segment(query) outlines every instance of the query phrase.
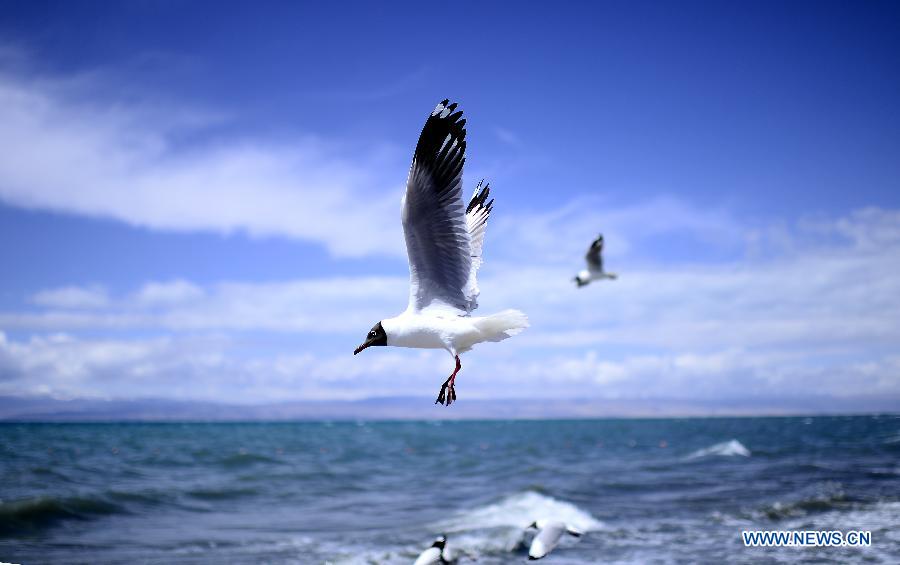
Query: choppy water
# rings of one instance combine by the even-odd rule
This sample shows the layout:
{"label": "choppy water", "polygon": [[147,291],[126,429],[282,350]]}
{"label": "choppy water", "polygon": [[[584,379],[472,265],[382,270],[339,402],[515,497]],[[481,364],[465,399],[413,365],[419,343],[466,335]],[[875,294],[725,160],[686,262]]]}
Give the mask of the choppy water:
{"label": "choppy water", "polygon": [[[900,558],[900,417],[865,417],[401,423],[189,424],[4,424],[0,429],[0,561],[30,563],[410,563],[437,533],[447,533],[451,546],[483,564],[522,563],[525,551],[513,549],[523,526],[540,517],[559,518],[588,531],[580,540],[567,540],[545,560],[549,563],[792,562],[898,562]],[[871,548],[749,549],[741,546],[742,529],[857,529],[873,531]]]}

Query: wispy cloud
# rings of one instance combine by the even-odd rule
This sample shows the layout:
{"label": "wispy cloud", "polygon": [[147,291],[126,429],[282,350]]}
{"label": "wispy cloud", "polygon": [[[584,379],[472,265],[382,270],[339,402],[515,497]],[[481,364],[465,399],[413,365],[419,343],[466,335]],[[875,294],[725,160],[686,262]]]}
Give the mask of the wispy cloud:
{"label": "wispy cloud", "polygon": [[514,147],[521,145],[521,139],[512,131],[502,127],[496,126],[493,129],[495,135],[501,142]]}
{"label": "wispy cloud", "polygon": [[158,107],[110,102],[88,102],[80,92],[102,89],[98,79],[82,76],[78,85],[0,72],[0,200],[12,205],[116,219],[133,225],[166,230],[204,230],[224,233],[240,231],[256,235],[279,235],[321,243],[338,256],[360,256],[375,253],[403,253],[397,215],[402,178],[387,180],[376,172],[385,168],[378,153],[345,155],[336,144],[310,135],[284,144],[244,138],[218,138],[186,147],[175,142],[184,132],[202,133],[209,116],[207,111],[165,113]]}
{"label": "wispy cloud", "polygon": [[97,309],[109,306],[109,297],[106,289],[98,286],[81,287],[75,286],[69,286],[60,288],[44,290],[36,293],[30,298],[31,302],[42,307],[66,309]]}
{"label": "wispy cloud", "polygon": [[[500,195],[486,244],[486,263],[480,275],[482,313],[515,306],[529,313],[533,327],[518,338],[466,355],[460,392],[473,397],[533,396],[626,398],[651,395],[659,397],[805,394],[900,393],[900,270],[900,210],[864,208],[839,216],[750,223],[734,209],[701,207],[671,195],[626,204],[588,195],[546,210],[505,209]],[[257,401],[309,398],[352,398],[388,394],[432,394],[451,367],[445,353],[378,349],[356,359],[348,351],[376,320],[404,310],[407,293],[406,272],[391,276],[319,276],[302,280],[198,282],[184,279],[152,280],[129,290],[115,292],[99,285],[38,289],[0,314],[0,393],[123,398],[146,396]],[[290,237],[320,243],[334,255],[351,257],[404,252],[397,215],[401,182],[385,177],[378,152],[362,155],[336,141],[307,136],[285,142],[212,136],[205,128],[223,117],[210,110],[164,112],[150,104],[101,103],[90,95],[104,79],[89,75],[61,81],[0,71],[0,201],[16,206],[108,218],[157,230],[232,232]],[[621,275],[618,281],[576,290],[570,282],[592,237],[605,233],[607,267]],[[512,133],[497,128],[495,135],[510,144],[519,143]],[[181,144],[185,131],[204,142]]]}
{"label": "wispy cloud", "polygon": [[697,399],[772,397],[801,398],[806,396],[844,398],[860,395],[877,395],[900,396],[900,355],[886,353],[862,360],[808,356],[774,350],[758,351],[734,348],[700,351],[683,350],[679,352],[629,355],[619,359],[609,359],[596,349],[564,355],[556,354],[541,360],[514,360],[493,367],[491,383],[477,383],[483,394],[499,397],[511,390],[526,392],[528,382],[541,382],[540,395],[554,398],[582,398],[586,397],[632,399],[646,398]]}
{"label": "wispy cloud", "polygon": [[[840,397],[856,392],[900,394],[900,364],[894,352],[900,341],[900,275],[894,266],[900,263],[900,234],[894,227],[896,211],[867,209],[829,220],[801,221],[771,237],[761,230],[710,219],[679,203],[665,205],[701,219],[670,226],[641,226],[629,232],[623,222],[623,238],[638,238],[647,231],[688,230],[700,238],[723,229],[745,245],[731,258],[704,263],[637,260],[632,252],[617,255],[620,280],[576,290],[569,279],[582,254],[523,264],[498,251],[484,266],[481,311],[486,313],[508,306],[520,307],[530,315],[533,327],[519,337],[490,348],[478,348],[463,361],[467,393],[473,397],[526,396],[540,391],[557,397],[593,395],[604,398],[760,395],[803,395],[807,390]],[[243,398],[343,398],[386,393],[427,394],[451,367],[443,351],[425,355],[404,350],[374,350],[364,360],[350,356],[349,349],[372,323],[405,307],[406,275],[391,277],[336,277],[264,283],[230,282],[202,285],[183,280],[149,282],[127,293],[112,295],[88,286],[43,290],[28,299],[39,310],[0,313],[0,328],[45,332],[136,328],[162,330],[169,338],[149,342],[85,341],[70,334],[67,340],[38,335],[28,343],[6,342],[7,349],[19,351],[16,372],[30,375],[28,383],[52,390],[102,390],[95,376],[142,365],[130,357],[138,347],[144,355],[178,362],[177,367],[155,360],[146,371],[185,371],[197,383],[212,381]],[[278,338],[265,347],[235,348],[233,343],[257,341],[259,331],[297,337],[287,347]],[[117,352],[125,361],[111,369],[89,365],[106,351]],[[546,215],[552,220],[589,225],[589,219],[566,209]],[[51,350],[70,367],[93,367],[73,374],[44,361]],[[164,392],[165,379],[149,379],[135,390]],[[550,229],[544,235],[562,249],[566,231]],[[630,208],[624,212],[610,209],[609,217],[640,215]],[[541,247],[523,248],[514,252],[540,256]],[[216,365],[192,362],[190,351]],[[71,375],[62,385],[53,374]],[[591,208],[581,208],[583,216],[593,215]]]}
{"label": "wispy cloud", "polygon": [[396,78],[392,81],[388,81],[377,84],[369,83],[356,85],[354,90],[340,90],[336,89],[325,91],[314,91],[306,93],[305,97],[317,99],[360,101],[374,101],[396,96],[422,86],[430,72],[430,68],[426,66]]}
{"label": "wispy cloud", "polygon": [[184,280],[151,281],[130,293],[112,297],[89,288],[70,287],[43,290],[30,297],[30,302],[44,306],[44,310],[0,312],[0,327],[34,330],[55,331],[83,329],[154,329],[170,331],[263,331],[332,334],[342,332],[360,333],[379,318],[404,309],[407,293],[407,277],[340,277],[264,283],[224,282],[204,287]]}
{"label": "wispy cloud", "polygon": [[[442,352],[386,350],[373,353],[363,362],[348,353],[336,356],[312,352],[267,354],[257,350],[248,355],[234,353],[248,348],[243,340],[218,336],[175,336],[139,339],[98,339],[56,334],[15,341],[0,333],[0,395],[47,395],[59,398],[92,398],[125,399],[146,397],[254,403],[306,399],[352,399],[395,395],[433,396],[452,365]],[[733,349],[708,352],[632,355],[619,360],[608,360],[595,350],[574,354],[550,354],[539,360],[507,355],[501,359],[467,358],[457,386],[466,398],[541,398],[670,399],[697,399],[773,397],[794,398],[815,397],[852,398],[861,394],[900,396],[900,356],[885,353],[862,361],[840,359],[836,362],[818,360],[813,363],[786,353],[751,354],[745,350]]]}
{"label": "wispy cloud", "polygon": [[[240,340],[219,336],[190,336],[135,339],[86,339],[67,334],[54,334],[18,341],[9,339],[0,331],[0,395],[47,395],[59,398],[86,398],[121,399],[148,397],[241,402],[276,401],[298,399],[354,399],[372,396],[406,394],[431,395],[435,386],[421,375],[434,371],[435,357],[434,352],[412,352],[386,351],[364,363],[354,363],[352,355],[325,357],[308,352],[287,354],[247,356],[235,355],[234,350],[244,347]],[[392,379],[382,378],[387,373]]]}
{"label": "wispy cloud", "polygon": [[[657,262],[672,255],[669,245],[679,238],[691,238],[694,249],[702,253],[733,254],[743,251],[749,227],[738,220],[730,210],[698,207],[674,196],[660,196],[644,201],[624,204],[611,202],[599,196],[582,196],[552,209],[512,214],[499,214],[492,231],[492,244],[500,249],[501,259],[514,259],[523,265],[558,264],[582,258],[590,241],[601,231],[607,240],[605,255],[612,258],[627,256]],[[690,258],[679,257],[680,262]],[[699,262],[707,257],[697,257]]]}
{"label": "wispy cloud", "polygon": [[[783,236],[777,242],[753,243],[769,250],[764,254],[736,253],[735,258],[701,263],[688,260],[650,264],[632,257],[608,257],[607,267],[620,272],[619,281],[595,285],[573,293],[569,279],[574,269],[551,262],[505,270],[504,265],[490,266],[494,286],[503,289],[503,302],[528,305],[534,328],[515,342],[514,346],[602,347],[613,355],[622,348],[653,350],[752,348],[796,348],[812,355],[837,348],[863,356],[874,349],[900,344],[900,275],[895,266],[900,263],[900,239],[894,230],[895,212],[871,209],[816,224],[815,233],[802,221],[786,234],[792,244],[785,246]],[[481,304],[487,308],[499,306],[496,296],[486,292]],[[700,222],[695,229],[716,231],[715,223]],[[559,231],[549,229],[546,237],[555,238]]]}

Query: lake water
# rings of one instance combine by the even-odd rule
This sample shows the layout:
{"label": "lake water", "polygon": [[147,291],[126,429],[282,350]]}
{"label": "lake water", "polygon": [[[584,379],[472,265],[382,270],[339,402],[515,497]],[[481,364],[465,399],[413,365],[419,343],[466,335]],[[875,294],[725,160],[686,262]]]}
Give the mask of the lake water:
{"label": "lake water", "polygon": [[[442,532],[465,563],[493,564],[525,562],[525,550],[516,546],[525,525],[539,518],[560,519],[587,532],[580,539],[566,538],[545,563],[811,562],[900,562],[900,418],[893,416],[850,417],[538,421],[389,422],[202,424],[0,424],[0,561],[25,563],[409,563]],[[745,529],[871,530],[871,548],[744,548],[739,533]]]}

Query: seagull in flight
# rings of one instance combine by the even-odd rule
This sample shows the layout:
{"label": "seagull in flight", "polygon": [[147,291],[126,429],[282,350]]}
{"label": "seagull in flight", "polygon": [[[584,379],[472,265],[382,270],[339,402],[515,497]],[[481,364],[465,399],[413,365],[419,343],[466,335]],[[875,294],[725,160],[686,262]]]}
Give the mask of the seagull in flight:
{"label": "seagull in flight", "polygon": [[584,534],[582,532],[571,527],[560,521],[538,520],[528,526],[525,530],[536,529],[537,531],[530,545],[528,555],[530,560],[534,560],[541,559],[552,551],[558,544],[561,537],[565,533],[578,538]]}
{"label": "seagull in flight", "polygon": [[617,277],[617,274],[604,272],[603,265],[602,252],[604,243],[604,239],[601,233],[592,243],[587,252],[585,258],[587,265],[587,269],[580,271],[573,280],[579,288],[584,286],[595,280],[609,279],[614,281]]}
{"label": "seagull in flight", "polygon": [[487,221],[492,210],[493,200],[488,201],[490,186],[479,183],[469,203],[465,205],[462,196],[462,173],[465,160],[466,137],[465,120],[455,104],[444,99],[430,114],[418,140],[401,205],[401,216],[407,250],[410,275],[409,303],[406,311],[396,317],[383,319],[374,325],[353,355],[373,346],[443,349],[455,358],[455,369],[442,385],[436,403],[448,406],[456,399],[455,379],[461,368],[460,355],[479,343],[501,341],[524,330],[529,324],[526,315],[517,310],[505,310],[489,316],[475,317],[470,314],[477,308],[478,287],[476,276],[482,261],[482,250]]}

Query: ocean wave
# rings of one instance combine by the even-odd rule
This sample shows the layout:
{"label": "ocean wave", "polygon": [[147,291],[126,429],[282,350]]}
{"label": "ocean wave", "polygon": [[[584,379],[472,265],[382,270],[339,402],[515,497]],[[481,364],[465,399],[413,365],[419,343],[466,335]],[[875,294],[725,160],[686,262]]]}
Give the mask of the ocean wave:
{"label": "ocean wave", "polygon": [[715,444],[709,447],[697,450],[686,457],[689,459],[695,459],[713,455],[722,456],[739,456],[748,457],[752,454],[747,448],[736,439],[733,439],[728,441]]}
{"label": "ocean wave", "polygon": [[[435,535],[442,533],[448,537],[447,548],[463,563],[475,563],[489,556],[506,560],[501,556],[520,550],[526,526],[536,520],[547,518],[561,521],[584,532],[605,529],[605,525],[586,511],[570,503],[530,490],[508,496],[494,503],[460,512],[451,518],[434,524],[430,528]],[[414,546],[398,547],[391,550],[363,550],[356,553],[337,556],[331,563],[345,565],[370,564],[375,563],[382,565],[408,563],[430,544],[430,539],[423,539],[420,544]],[[563,546],[576,542],[567,536],[560,542]]]}
{"label": "ocean wave", "polygon": [[828,511],[789,519],[784,522],[784,528],[798,530],[839,530],[843,531],[852,530],[870,531],[872,535],[872,546],[865,548],[866,559],[874,563],[897,563],[897,550],[900,544],[900,501],[881,501],[873,503],[849,505],[849,508],[835,508]]}
{"label": "ocean wave", "polygon": [[829,511],[799,521],[795,524],[789,524],[793,527],[808,523],[817,528],[852,529],[868,530],[880,534],[886,533],[896,541],[900,542],[900,501],[881,501],[876,503],[858,504],[845,504],[840,508],[833,508]]}
{"label": "ocean wave", "polygon": [[[48,528],[66,520],[88,520],[115,514],[133,514],[142,512],[151,507],[170,506],[192,511],[205,510],[181,496],[179,492],[171,489],[153,489],[123,490],[112,489],[78,496],[43,496],[0,503],[0,535],[11,535]],[[233,498],[245,495],[245,489],[238,489],[239,492],[196,489],[184,492],[189,498],[211,500]]]}
{"label": "ocean wave", "polygon": [[776,502],[763,508],[761,512],[765,517],[771,520],[779,520],[798,517],[835,510],[846,510],[852,507],[852,503],[841,490],[798,500],[787,502]]}
{"label": "ocean wave", "polygon": [[126,512],[123,507],[103,498],[95,497],[67,497],[63,498],[49,497],[38,497],[30,499],[10,502],[0,503],[0,535],[18,534],[24,532],[43,529],[63,520],[70,519],[85,519]]}
{"label": "ocean wave", "polygon": [[259,464],[282,464],[280,460],[258,454],[241,452],[219,459],[219,465],[227,469],[231,469],[247,467]]}
{"label": "ocean wave", "polygon": [[186,490],[184,493],[193,498],[209,501],[226,500],[236,499],[260,494],[259,489],[247,488],[232,488],[230,489],[202,488]]}
{"label": "ocean wave", "polygon": [[521,547],[524,531],[531,522],[542,519],[549,519],[561,521],[579,530],[586,532],[604,529],[605,525],[585,510],[572,504],[535,491],[526,491],[508,496],[497,502],[461,512],[449,519],[436,524],[433,530],[446,533],[461,554],[477,557],[481,555],[494,555],[515,551]]}
{"label": "ocean wave", "polygon": [[893,435],[886,438],[883,442],[883,443],[888,445],[900,443],[900,433]]}
{"label": "ocean wave", "polygon": [[533,521],[546,518],[561,521],[582,531],[590,531],[602,529],[604,525],[589,513],[573,504],[533,491],[528,491],[508,496],[500,501],[464,512],[440,524],[444,531],[465,531],[495,528],[523,528]]}

